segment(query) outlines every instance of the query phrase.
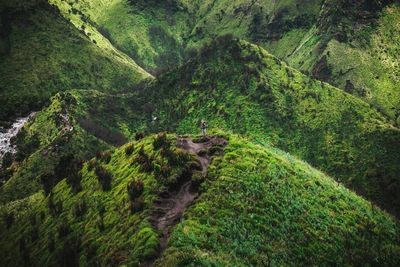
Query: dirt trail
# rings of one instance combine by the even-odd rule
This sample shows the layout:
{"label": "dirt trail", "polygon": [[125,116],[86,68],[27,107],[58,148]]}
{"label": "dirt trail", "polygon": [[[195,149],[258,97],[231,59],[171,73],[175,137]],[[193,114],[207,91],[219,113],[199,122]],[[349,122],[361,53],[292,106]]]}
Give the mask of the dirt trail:
{"label": "dirt trail", "polygon": [[[149,266],[153,266],[155,261],[162,256],[162,254],[167,247],[170,233],[175,225],[178,224],[186,208],[192,204],[200,194],[193,185],[191,180],[184,182],[177,190],[170,192],[165,192],[156,203],[156,207],[151,219],[154,226],[161,234],[159,244],[159,253],[154,258],[143,263],[141,266],[145,267]],[[224,139],[215,137],[209,137],[205,139],[200,143],[194,143],[190,137],[178,137],[177,142],[177,146],[188,151],[189,152],[197,155],[198,159],[201,164],[203,177],[207,175],[207,169],[210,162],[210,158],[206,151],[214,145],[220,145],[225,146],[226,142]]]}

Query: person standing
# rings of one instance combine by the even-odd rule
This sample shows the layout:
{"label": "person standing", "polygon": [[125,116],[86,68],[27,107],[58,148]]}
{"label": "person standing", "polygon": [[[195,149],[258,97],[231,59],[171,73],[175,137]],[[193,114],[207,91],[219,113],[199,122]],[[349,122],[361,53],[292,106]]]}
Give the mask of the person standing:
{"label": "person standing", "polygon": [[202,136],[205,137],[206,137],[206,133],[207,125],[205,121],[203,120],[201,120],[200,127],[202,132]]}

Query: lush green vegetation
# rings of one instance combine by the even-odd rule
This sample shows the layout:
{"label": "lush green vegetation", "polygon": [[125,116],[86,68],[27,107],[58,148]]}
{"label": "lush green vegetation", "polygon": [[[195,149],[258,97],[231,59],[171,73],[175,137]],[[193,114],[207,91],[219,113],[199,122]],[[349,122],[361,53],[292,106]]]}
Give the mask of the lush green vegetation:
{"label": "lush green vegetation", "polygon": [[[157,264],[161,266],[175,266],[185,264],[200,266],[283,264],[308,264],[327,265],[335,263],[347,264],[374,263],[390,266],[399,265],[399,226],[390,216],[308,165],[272,148],[265,148],[233,135],[224,134],[229,143],[225,150],[225,156],[213,156],[206,181],[201,185],[202,195],[186,213],[183,220],[173,232],[169,247]],[[175,135],[169,135],[169,153],[164,152],[152,136],[128,144],[118,149],[102,153],[84,164],[83,168],[59,182],[50,193],[40,192],[24,199],[7,203],[0,208],[3,218],[0,222],[0,259],[2,265],[17,266],[35,264],[45,266],[52,265],[69,266],[77,264],[85,265],[116,265],[125,264],[135,266],[156,254],[158,245],[158,234],[149,222],[149,217],[159,194],[174,185],[181,183],[193,165],[190,155],[175,147]],[[168,166],[167,177],[164,170]]]}
{"label": "lush green vegetation", "polygon": [[366,0],[349,3],[341,0],[330,0],[326,1],[316,0],[299,2],[290,0],[270,1],[237,0],[197,1],[176,0],[172,1],[135,1],[115,0],[106,2],[100,1],[76,1],[52,0],[51,2],[59,6],[66,17],[71,19],[78,28],[84,26],[94,32],[98,30],[118,47],[148,70],[154,71],[178,64],[182,62],[184,51],[189,53],[192,48],[198,48],[219,36],[230,33],[236,36],[259,44],[280,58],[285,60],[292,66],[311,76],[327,82],[365,100],[378,108],[380,112],[396,122],[399,117],[400,96],[397,87],[399,80],[399,47],[398,32],[400,20],[398,4],[391,0],[370,2]]}
{"label": "lush green vegetation", "polygon": [[142,103],[152,103],[148,108],[153,116],[157,117],[161,129],[166,128],[179,133],[196,132],[199,119],[204,118],[212,125],[250,136],[259,142],[274,145],[297,156],[337,178],[363,195],[398,212],[399,206],[395,196],[400,184],[398,176],[400,159],[397,150],[400,139],[400,131],[368,104],[327,84],[312,80],[286,65],[260,48],[245,42],[228,41],[221,37],[215,44],[205,48],[199,53],[198,57],[182,67],[161,76],[146,89],[147,100]]}
{"label": "lush green vegetation", "polygon": [[[340,180],[359,193],[397,214],[399,210],[397,193],[400,183],[398,176],[400,159],[396,148],[400,139],[400,131],[368,104],[327,84],[312,80],[286,65],[257,46],[224,38],[220,38],[215,44],[206,47],[194,58],[185,65],[163,75],[143,88],[135,87],[135,93],[111,96],[93,91],[73,91],[71,96],[77,104],[70,106],[70,113],[76,131],[82,132],[77,139],[82,145],[89,144],[82,136],[88,134],[95,140],[93,144],[104,143],[115,145],[123,143],[124,138],[132,138],[137,131],[155,132],[166,130],[183,134],[197,132],[199,119],[206,119],[212,126],[231,130],[236,133],[247,135],[259,143],[276,146],[297,156]],[[33,121],[34,128],[40,129],[47,123],[46,119]],[[27,140],[31,140],[36,135],[32,131]],[[57,128],[45,126],[58,134]],[[17,191],[9,186],[9,192]],[[17,172],[13,179],[19,180]]]}
{"label": "lush green vegetation", "polygon": [[2,1],[0,8],[0,97],[0,121],[35,110],[40,109],[56,92],[73,88],[80,88],[84,89],[95,88],[105,91],[117,91],[150,76],[139,67],[128,57],[119,52],[109,44],[109,49],[103,48],[107,45],[102,44],[101,40],[96,39],[83,29],[78,30],[60,15],[59,11],[44,0],[27,1],[21,0],[17,1]]}
{"label": "lush green vegetation", "polygon": [[[400,266],[400,226],[395,216],[400,216],[400,128],[399,53],[400,5],[391,0],[373,1],[316,0],[308,1],[280,0],[204,0],[148,0],[18,0],[0,4],[0,126],[10,124],[2,121],[45,107],[35,115],[12,141],[18,148],[15,155],[7,154],[0,172],[0,266],[133,266],[148,265],[154,261],[157,266],[275,266],[332,265]],[[188,181],[194,182],[191,190],[201,194],[173,229],[167,247],[164,232],[155,222],[162,209],[158,204]],[[183,142],[177,135],[197,135],[200,119],[205,119],[213,134],[228,141],[228,146],[216,145],[198,152],[198,157],[179,147]],[[204,177],[201,171],[209,161],[208,172]],[[152,135],[166,130],[172,134]],[[195,137],[194,142],[205,142],[202,138]]]}
{"label": "lush green vegetation", "polygon": [[196,205],[187,212],[182,223],[178,225],[172,235],[169,248],[159,262],[159,266],[180,266],[184,265],[199,266],[293,266],[315,265],[322,266],[338,264],[344,266],[376,264],[394,266],[399,264],[398,246],[385,243],[391,239],[396,245],[399,241],[398,224],[367,202],[357,197],[351,192],[331,179],[307,165],[279,151],[254,145],[234,136],[230,136],[229,145],[225,150],[225,155],[222,160],[214,161],[208,175],[208,179],[202,186],[205,192],[201,195]]}

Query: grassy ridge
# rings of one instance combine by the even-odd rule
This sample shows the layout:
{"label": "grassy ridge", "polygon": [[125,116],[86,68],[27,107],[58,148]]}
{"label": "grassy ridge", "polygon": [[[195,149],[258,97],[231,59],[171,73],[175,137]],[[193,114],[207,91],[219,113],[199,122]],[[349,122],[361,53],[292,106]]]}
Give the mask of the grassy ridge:
{"label": "grassy ridge", "polygon": [[399,157],[396,151],[400,138],[400,130],[396,128],[368,104],[327,84],[312,80],[284,64],[261,48],[245,42],[225,41],[221,39],[216,44],[204,49],[197,58],[184,66],[159,77],[146,91],[148,99],[163,99],[159,101],[153,101],[149,108],[153,116],[158,118],[161,127],[184,133],[197,131],[198,123],[201,118],[208,120],[210,125],[231,130],[237,133],[248,135],[262,143],[269,143],[295,155],[337,178],[363,195],[397,212],[399,208],[395,193],[399,188]]}
{"label": "grassy ridge", "polygon": [[[153,148],[154,136],[131,143],[117,150],[104,152],[85,164],[82,170],[77,169],[75,174],[71,176],[73,170],[69,170],[69,176],[57,184],[47,197],[41,192],[24,199],[8,203],[0,208],[4,218],[11,216],[16,219],[8,229],[6,220],[2,221],[0,234],[4,239],[0,242],[2,259],[1,263],[8,266],[33,265],[49,266],[53,265],[68,266],[79,264],[84,266],[91,265],[109,265],[128,264],[133,266],[156,253],[158,242],[158,235],[149,222],[148,218],[158,194],[182,182],[182,179],[187,179],[189,164],[193,163],[192,156],[175,147],[175,137],[170,135],[171,146],[165,150],[167,154]],[[144,154],[149,161],[151,170],[144,167],[146,163],[140,160]],[[131,182],[138,186],[132,191],[126,189]],[[70,179],[76,174],[79,179]]]}
{"label": "grassy ridge", "polygon": [[[225,150],[225,156],[213,156],[206,182],[201,185],[202,195],[173,232],[168,248],[157,264],[161,266],[173,266],[192,263],[199,266],[220,265],[233,266],[263,264],[307,264],[328,265],[332,263],[353,264],[378,262],[383,265],[393,266],[399,263],[399,226],[391,217],[326,176],[307,165],[275,149],[258,146],[236,136],[224,134],[229,143]],[[175,135],[170,135],[171,151],[183,160],[173,162],[153,146],[154,136],[130,143],[118,149],[104,153],[86,163],[78,174],[79,180],[66,179],[58,183],[49,195],[37,194],[25,199],[8,203],[0,207],[4,220],[0,220],[0,257],[2,265],[17,266],[26,264],[71,266],[78,263],[82,266],[93,265],[114,265],[126,264],[134,266],[157,253],[158,234],[149,223],[149,215],[158,194],[180,180],[182,171],[191,165],[191,159],[174,146]],[[142,146],[150,159],[150,168],[143,162],[138,160]],[[167,176],[160,176],[159,171],[164,169],[166,163],[170,168]],[[137,185],[134,191],[127,190],[131,182]],[[102,177],[111,177],[108,184]],[[76,182],[82,186],[76,192]],[[137,186],[140,179],[143,187]]]}
{"label": "grassy ridge", "polygon": [[205,266],[264,266],[335,265],[380,264],[389,266],[399,264],[398,251],[398,225],[367,202],[358,198],[354,194],[319,172],[277,150],[263,148],[246,142],[242,139],[231,136],[223,159],[214,162],[209,172],[208,179],[203,185],[204,191],[196,205],[187,212],[182,223],[178,225],[171,238],[169,248],[159,262],[159,266],[180,266],[184,265]]}
{"label": "grassy ridge", "polygon": [[43,0],[33,1],[15,1],[8,3],[2,3],[0,7],[2,34],[0,40],[0,74],[2,78],[0,82],[0,121],[40,108],[53,95],[57,92],[72,88],[90,88],[94,87],[106,91],[117,91],[150,76],[135,64],[131,59],[119,53],[114,49],[114,51],[103,49],[97,45],[95,40],[80,32],[59,14],[58,10]]}
{"label": "grassy ridge", "polygon": [[[132,138],[137,131],[156,132],[166,130],[184,134],[197,132],[199,119],[206,119],[212,127],[218,127],[248,136],[259,143],[273,145],[299,157],[340,180],[361,194],[397,214],[399,210],[397,192],[399,185],[398,177],[400,161],[396,148],[400,138],[400,131],[368,104],[327,84],[312,80],[284,64],[261,48],[245,42],[222,39],[215,44],[203,49],[201,53],[187,64],[173,71],[166,73],[142,88],[136,88],[135,93],[111,96],[93,91],[73,91],[72,97],[77,104],[72,106],[69,113],[75,123],[75,128],[93,137],[101,143],[105,142],[114,145],[107,136],[119,133],[126,138]],[[42,123],[38,120],[36,128],[40,128]],[[29,134],[27,140],[31,139],[34,134]],[[85,143],[84,139],[80,137],[81,142]]]}
{"label": "grassy ridge", "polygon": [[180,0],[164,2],[156,1],[132,1],[114,0],[106,3],[102,1],[80,1],[76,3],[58,0],[51,1],[58,5],[67,17],[72,19],[77,27],[94,25],[119,47],[143,66],[152,71],[182,63],[184,50],[188,51],[192,48],[198,48],[220,36],[229,33],[262,46],[278,57],[285,60],[293,67],[309,75],[329,83],[359,97],[378,108],[380,112],[396,123],[399,117],[400,96],[396,86],[399,81],[399,53],[398,26],[400,22],[398,4],[390,0],[370,2],[366,0],[349,3],[341,0],[285,1],[220,0],[214,1],[192,1]]}

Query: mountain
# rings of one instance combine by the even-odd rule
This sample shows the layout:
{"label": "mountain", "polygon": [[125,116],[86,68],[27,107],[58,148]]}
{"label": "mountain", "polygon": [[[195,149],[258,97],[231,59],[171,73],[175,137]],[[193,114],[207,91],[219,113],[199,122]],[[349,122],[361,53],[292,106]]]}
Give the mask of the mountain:
{"label": "mountain", "polygon": [[[192,264],[199,266],[218,265],[307,265],[311,264],[326,265],[338,263],[345,265],[378,263],[385,266],[399,265],[399,225],[394,219],[325,175],[306,164],[278,150],[253,144],[247,140],[234,135],[218,132],[207,140],[163,134],[149,136],[127,144],[120,148],[104,152],[84,164],[81,170],[77,167],[48,194],[38,193],[27,198],[9,203],[1,207],[1,211],[6,220],[1,222],[1,264],[8,266],[16,266],[36,264],[45,266],[116,265],[147,266],[154,263],[158,266],[178,266]],[[189,203],[194,195],[199,195],[193,205],[182,207],[176,203]],[[184,210],[183,220],[173,222],[173,218],[179,218]],[[174,202],[181,196],[190,200]],[[168,248],[163,242],[170,236]]]}
{"label": "mountain", "polygon": [[131,59],[113,47],[104,37],[93,35],[91,31],[84,28],[78,29],[60,15],[59,10],[44,0],[37,0],[31,1],[20,0],[16,1],[3,1],[0,5],[1,22],[0,27],[0,121],[23,115],[28,112],[39,109],[46,103],[51,96],[60,91],[73,88],[89,89],[95,87],[100,90],[111,92],[115,92],[140,81],[150,76]]}
{"label": "mountain", "polygon": [[398,124],[400,100],[400,94],[397,85],[399,81],[399,41],[400,5],[394,1],[364,0],[351,2],[340,0],[284,1],[252,0],[228,1],[224,0],[206,1],[187,1],[183,0],[167,1],[135,1],[115,0],[107,2],[86,0],[68,4],[59,0],[52,0],[56,4],[62,7],[67,17],[72,17],[75,9],[79,17],[105,32],[109,39],[148,70],[154,72],[184,62],[186,54],[190,54],[192,48],[198,48],[220,36],[229,33],[235,36],[261,45],[273,54],[286,61],[293,67],[313,77],[329,83],[358,97],[375,106],[383,114]]}
{"label": "mountain", "polygon": [[[372,107],[359,99],[325,83],[313,80],[290,67],[258,46],[226,36],[207,46],[186,64],[138,87],[131,88],[127,94],[110,95],[93,91],[71,91],[68,96],[58,98],[43,114],[27,126],[27,134],[19,146],[21,151],[29,151],[30,144],[39,139],[39,145],[30,152],[34,151],[40,164],[47,162],[39,151],[52,149],[49,136],[69,135],[84,147],[92,145],[92,149],[70,149],[76,142],[69,141],[66,146],[57,146],[60,152],[82,151],[74,158],[93,156],[98,144],[119,145],[142,131],[154,133],[165,130],[182,134],[198,132],[198,119],[206,119],[211,127],[220,128],[249,137],[260,144],[277,147],[297,156],[333,176],[360,194],[396,214],[399,210],[397,194],[400,186],[398,176],[400,161],[397,151],[400,139],[400,130]],[[34,192],[29,190],[21,195],[16,193],[18,184],[28,185],[27,178],[21,178],[25,172],[31,181],[38,181],[44,170],[55,171],[60,157],[52,156],[52,167],[39,168],[26,161],[21,166],[29,166],[29,171],[17,171],[2,189],[3,201],[25,197]],[[63,114],[67,114],[74,130],[70,133],[64,131]],[[57,127],[47,123],[54,120],[60,120]],[[85,136],[90,136],[94,141],[87,141]],[[41,132],[44,127],[50,132]],[[65,106],[64,110],[56,107]]]}
{"label": "mountain", "polygon": [[[0,266],[362,266],[400,266],[400,177],[399,66],[400,4],[392,0],[299,0],[215,0],[211,1],[185,0],[18,0],[0,4]],[[201,120],[206,120],[208,135],[199,137]]]}

